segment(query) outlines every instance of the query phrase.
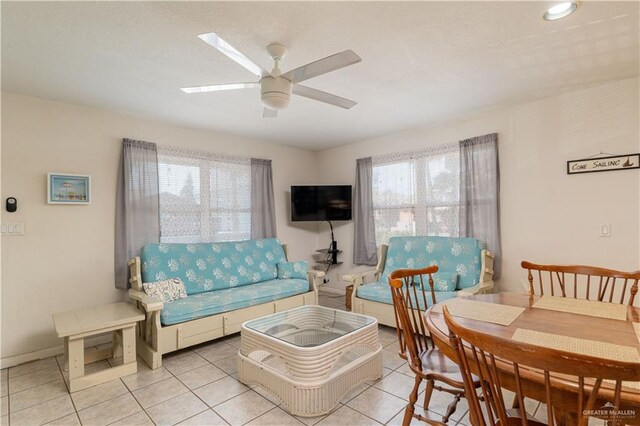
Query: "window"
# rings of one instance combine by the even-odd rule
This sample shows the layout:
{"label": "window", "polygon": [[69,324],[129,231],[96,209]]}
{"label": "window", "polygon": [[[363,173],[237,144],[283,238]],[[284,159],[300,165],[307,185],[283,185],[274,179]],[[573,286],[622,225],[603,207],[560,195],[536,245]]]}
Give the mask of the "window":
{"label": "window", "polygon": [[245,240],[250,238],[251,226],[251,167],[249,158],[233,157],[166,147],[158,148],[158,166],[160,201],[160,216],[161,242],[193,243],[198,242]]}
{"label": "window", "polygon": [[459,151],[457,145],[440,147],[431,153],[409,153],[401,155],[373,158],[373,177],[372,188],[376,242],[386,244],[391,236],[429,235],[444,236],[458,236],[459,192]]}

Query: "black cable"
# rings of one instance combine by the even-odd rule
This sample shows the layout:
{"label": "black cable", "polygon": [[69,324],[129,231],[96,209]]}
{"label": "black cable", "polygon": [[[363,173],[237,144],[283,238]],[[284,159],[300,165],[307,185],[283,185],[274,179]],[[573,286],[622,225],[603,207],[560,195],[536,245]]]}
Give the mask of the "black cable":
{"label": "black cable", "polygon": [[329,248],[327,250],[327,255],[325,261],[327,265],[325,271],[325,276],[324,283],[326,283],[330,280],[326,277],[332,265],[333,258],[333,254],[334,242],[335,242],[333,228],[331,221],[326,221],[329,223],[330,227],[331,236],[331,240]]}

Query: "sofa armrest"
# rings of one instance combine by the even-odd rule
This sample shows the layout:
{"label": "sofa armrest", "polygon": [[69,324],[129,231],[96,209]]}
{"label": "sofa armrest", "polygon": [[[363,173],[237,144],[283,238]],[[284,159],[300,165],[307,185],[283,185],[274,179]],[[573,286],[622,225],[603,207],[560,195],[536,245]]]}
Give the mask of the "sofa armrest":
{"label": "sofa armrest", "polygon": [[494,287],[494,283],[491,279],[491,281],[487,281],[479,283],[475,286],[463,289],[457,292],[457,297],[467,297],[472,295],[489,293]]}
{"label": "sofa armrest", "polygon": [[361,285],[366,282],[370,279],[377,280],[379,274],[377,270],[365,270],[367,271],[355,272],[349,273],[342,276],[342,280],[349,282],[354,286],[354,291]]}
{"label": "sofa armrest", "polygon": [[163,302],[154,297],[152,297],[141,291],[133,289],[129,289],[129,296],[130,298],[139,302],[147,313],[162,310],[163,306]]}
{"label": "sofa armrest", "polygon": [[139,256],[136,256],[129,260],[128,265],[130,273],[130,277],[129,282],[131,289],[142,291],[143,289],[142,285],[141,270],[141,260]]}
{"label": "sofa armrest", "polygon": [[325,276],[325,272],[321,271],[314,270],[310,270],[309,272],[308,270],[308,277],[309,281],[312,286],[314,291],[318,291],[319,288],[322,283]]}

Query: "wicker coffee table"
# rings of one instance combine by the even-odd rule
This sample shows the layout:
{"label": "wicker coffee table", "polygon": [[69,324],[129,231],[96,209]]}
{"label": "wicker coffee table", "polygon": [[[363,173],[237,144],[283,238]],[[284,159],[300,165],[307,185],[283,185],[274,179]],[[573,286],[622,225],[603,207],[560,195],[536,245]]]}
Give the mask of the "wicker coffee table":
{"label": "wicker coffee table", "polygon": [[241,327],[241,346],[238,364],[240,381],[246,384],[258,384],[276,395],[292,414],[302,416],[316,416],[328,413],[349,390],[368,380],[374,380],[382,376],[382,348],[378,340],[377,320],[372,317],[313,305],[309,305],[246,322]]}

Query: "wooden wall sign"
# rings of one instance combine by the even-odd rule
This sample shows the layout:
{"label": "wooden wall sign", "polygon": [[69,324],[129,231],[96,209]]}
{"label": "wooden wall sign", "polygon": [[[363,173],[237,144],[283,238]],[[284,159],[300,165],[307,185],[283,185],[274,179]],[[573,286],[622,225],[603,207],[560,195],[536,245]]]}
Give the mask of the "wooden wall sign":
{"label": "wooden wall sign", "polygon": [[636,169],[640,168],[640,153],[638,154],[632,154],[577,160],[567,161],[567,175],[575,174],[630,169]]}

